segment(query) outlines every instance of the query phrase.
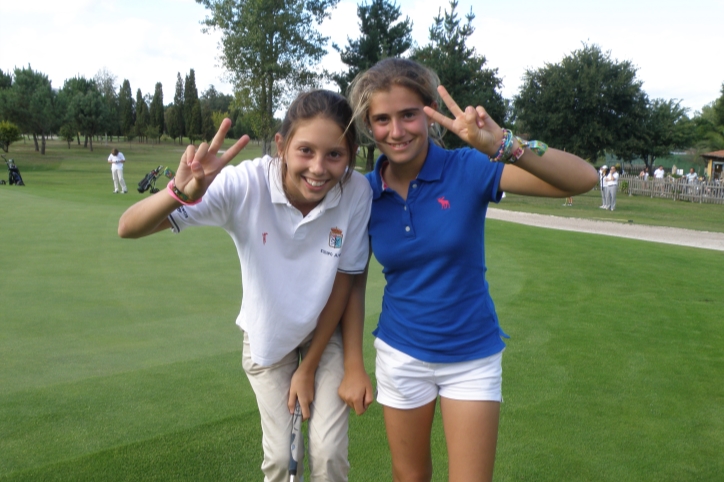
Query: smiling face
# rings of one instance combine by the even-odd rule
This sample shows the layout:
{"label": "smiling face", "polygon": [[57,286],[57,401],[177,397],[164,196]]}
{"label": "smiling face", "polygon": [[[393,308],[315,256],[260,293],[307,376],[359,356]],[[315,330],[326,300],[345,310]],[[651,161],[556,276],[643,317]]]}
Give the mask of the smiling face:
{"label": "smiling face", "polygon": [[306,216],[343,177],[352,154],[349,150],[341,129],[333,120],[317,117],[312,119],[299,121],[285,147],[284,140],[280,134],[276,135],[275,140],[279,153],[283,152],[282,162],[286,163],[286,173],[283,180],[286,193],[291,204]]}
{"label": "smiling face", "polygon": [[393,85],[389,90],[376,92],[371,96],[367,118],[371,132],[378,148],[388,159],[392,166],[408,166],[419,169],[422,167],[428,151],[428,127],[429,120],[423,111],[424,104],[419,96],[414,92],[404,87]]}

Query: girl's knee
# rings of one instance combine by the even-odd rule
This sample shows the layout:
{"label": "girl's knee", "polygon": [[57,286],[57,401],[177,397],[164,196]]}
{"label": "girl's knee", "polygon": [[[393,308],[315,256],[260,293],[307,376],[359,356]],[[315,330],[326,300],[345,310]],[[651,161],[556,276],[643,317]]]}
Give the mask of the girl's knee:
{"label": "girl's knee", "polygon": [[309,459],[310,471],[312,475],[312,480],[329,481],[346,481],[350,466],[348,461],[347,444],[327,440],[316,443],[313,447],[310,441],[309,454]]}

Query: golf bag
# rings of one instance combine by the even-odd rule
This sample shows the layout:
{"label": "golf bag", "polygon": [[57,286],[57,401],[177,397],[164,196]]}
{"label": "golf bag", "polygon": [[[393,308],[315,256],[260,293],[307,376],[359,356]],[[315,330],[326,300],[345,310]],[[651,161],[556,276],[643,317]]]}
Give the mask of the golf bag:
{"label": "golf bag", "polygon": [[162,166],[158,166],[158,167],[149,172],[138,184],[138,188],[137,189],[139,193],[143,193],[148,190],[152,194],[158,192],[159,190],[156,186],[157,179],[163,175],[170,179],[174,177],[174,172],[170,169]]}
{"label": "golf bag", "polygon": [[13,159],[7,159],[3,156],[2,156],[5,161],[7,165],[8,171],[8,182],[10,185],[25,186],[24,182],[20,174],[20,172],[15,163]]}

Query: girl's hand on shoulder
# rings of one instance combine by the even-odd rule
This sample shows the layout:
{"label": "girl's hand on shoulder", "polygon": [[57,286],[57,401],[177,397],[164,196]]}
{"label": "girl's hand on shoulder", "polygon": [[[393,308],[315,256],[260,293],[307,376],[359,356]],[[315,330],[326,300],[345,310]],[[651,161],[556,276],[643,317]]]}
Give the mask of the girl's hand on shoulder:
{"label": "girl's hand on shoulder", "polygon": [[433,120],[458,136],[472,147],[492,157],[497,151],[503,136],[503,131],[487,113],[482,106],[473,107],[468,105],[463,111],[443,86],[438,86],[438,92],[454,118],[449,118],[430,107],[424,107],[425,114]]}
{"label": "girl's hand on shoulder", "polygon": [[362,415],[372,403],[374,399],[372,384],[368,375],[364,370],[345,370],[343,379],[338,390],[338,395],[349,407],[353,409],[357,415]]}
{"label": "girl's hand on shoulder", "polygon": [[303,420],[307,420],[311,413],[310,406],[314,398],[314,386],[315,370],[310,371],[306,369],[305,364],[300,364],[291,379],[290,391],[288,401],[289,414],[293,414],[298,399],[302,412]]}
{"label": "girl's hand on shoulder", "polygon": [[245,134],[231,147],[224,152],[221,156],[217,156],[219,150],[223,145],[226,134],[231,126],[231,122],[228,118],[223,120],[211,144],[201,143],[197,150],[194,145],[189,145],[182,156],[175,178],[176,187],[192,199],[196,200],[203,196],[210,185],[218,174],[249,142],[249,137]]}

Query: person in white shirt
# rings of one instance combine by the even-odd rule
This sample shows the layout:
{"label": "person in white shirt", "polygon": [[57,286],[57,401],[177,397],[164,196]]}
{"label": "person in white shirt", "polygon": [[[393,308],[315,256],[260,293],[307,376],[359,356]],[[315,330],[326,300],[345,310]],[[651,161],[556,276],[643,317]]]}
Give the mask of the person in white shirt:
{"label": "person in white shirt", "polygon": [[656,180],[663,180],[665,175],[665,172],[663,166],[660,165],[654,172],[654,176]]}
{"label": "person in white shirt", "polygon": [[[243,296],[237,323],[243,332],[242,365],[255,393],[261,417],[264,458],[261,466],[265,481],[280,482],[289,480],[290,436],[296,407],[300,408],[304,419],[308,419],[309,458],[312,480],[346,481],[348,476],[348,404],[360,415],[373,400],[373,389],[362,359],[363,316],[341,318],[348,301],[354,276],[364,272],[369,256],[368,224],[373,193],[367,180],[355,170],[356,135],[351,107],[343,96],[325,89],[301,93],[290,106],[275,140],[278,153],[274,158],[268,156],[231,166],[226,166],[250,140],[246,135],[217,158],[232,122],[225,118],[210,145],[188,146],[174,178],[163,191],[132,205],[120,218],[118,232],[121,237],[140,238],[170,228],[176,233],[193,226],[218,226],[227,231],[235,243],[240,262]],[[193,273],[186,273],[178,261],[174,274],[188,277],[189,288],[194,288]],[[304,474],[301,459],[297,471]]]}
{"label": "person in white shirt", "polygon": [[[112,176],[114,184],[114,193],[122,192],[123,194],[127,193],[127,189],[123,174],[123,168],[125,161],[124,155],[115,148],[109,156],[108,161],[111,165]],[[118,190],[120,186],[121,191]]]}
{"label": "person in white shirt", "polygon": [[687,183],[691,184],[695,183],[698,179],[698,175],[695,172],[694,168],[690,168],[690,172],[686,175]]}
{"label": "person in white shirt", "polygon": [[606,205],[608,209],[612,211],[615,210],[616,204],[616,199],[618,184],[619,175],[616,170],[616,166],[612,166],[610,170],[605,179],[606,188],[605,186],[607,198]]}
{"label": "person in white shirt", "polygon": [[607,198],[605,184],[605,178],[608,173],[608,165],[603,165],[599,170],[599,187],[601,192],[602,204],[600,207],[602,209],[607,209]]}

